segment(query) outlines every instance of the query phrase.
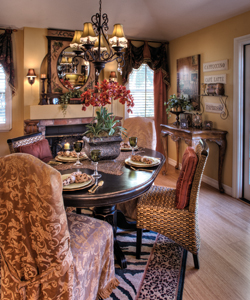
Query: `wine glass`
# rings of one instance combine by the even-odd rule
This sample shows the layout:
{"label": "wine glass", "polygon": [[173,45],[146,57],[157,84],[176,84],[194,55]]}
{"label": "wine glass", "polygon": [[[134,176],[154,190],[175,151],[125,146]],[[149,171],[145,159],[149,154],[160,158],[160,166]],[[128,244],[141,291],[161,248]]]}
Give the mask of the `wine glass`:
{"label": "wine glass", "polygon": [[79,159],[80,153],[82,149],[83,145],[83,142],[79,141],[77,141],[73,143],[75,152],[76,152],[77,156],[77,160],[74,165],[78,166],[81,165],[82,165],[82,164]]}
{"label": "wine glass", "polygon": [[91,175],[95,178],[100,178],[102,175],[98,173],[97,169],[98,161],[100,160],[101,154],[101,150],[97,149],[93,150],[90,153],[90,157],[92,161],[95,166],[95,170],[93,174]]}
{"label": "wine glass", "polygon": [[132,155],[136,155],[135,154],[134,148],[137,146],[137,137],[129,137],[129,141],[130,145],[132,148]]}

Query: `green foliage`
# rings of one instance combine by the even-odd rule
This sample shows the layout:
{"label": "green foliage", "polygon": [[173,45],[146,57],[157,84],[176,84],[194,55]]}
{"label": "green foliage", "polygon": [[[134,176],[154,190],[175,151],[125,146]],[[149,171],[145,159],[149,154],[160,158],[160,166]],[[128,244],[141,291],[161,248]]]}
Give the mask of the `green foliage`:
{"label": "green foliage", "polygon": [[82,91],[78,89],[79,90],[73,90],[63,94],[61,97],[61,103],[66,104],[68,104],[70,102],[70,98],[77,98],[81,99],[81,94],[84,92]]}
{"label": "green foliage", "polygon": [[191,101],[187,99],[182,95],[182,97],[180,98],[176,98],[178,97],[174,94],[170,96],[167,103],[164,103],[164,105],[167,105],[166,112],[168,115],[172,109],[175,108],[181,107],[181,110],[184,111],[189,111],[194,109],[192,103],[191,105]]}
{"label": "green foliage", "polygon": [[121,135],[121,134],[125,135],[125,129],[120,126],[115,125],[120,122],[119,120],[115,120],[115,116],[113,116],[113,113],[108,113],[107,109],[105,107],[101,107],[99,111],[96,112],[96,116],[90,124],[86,126],[88,130],[83,134],[93,138],[94,137],[104,137],[117,135]]}

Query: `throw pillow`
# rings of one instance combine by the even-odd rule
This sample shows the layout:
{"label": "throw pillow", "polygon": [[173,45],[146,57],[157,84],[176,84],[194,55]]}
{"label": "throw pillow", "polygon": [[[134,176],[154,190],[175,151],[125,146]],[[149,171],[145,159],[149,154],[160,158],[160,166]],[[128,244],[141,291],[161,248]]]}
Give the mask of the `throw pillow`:
{"label": "throw pillow", "polygon": [[22,146],[20,146],[17,148],[17,152],[25,153],[30,154],[36,157],[45,162],[47,162],[53,158],[47,138],[34,143]]}
{"label": "throw pillow", "polygon": [[187,147],[184,153],[182,160],[182,168],[179,175],[176,186],[176,207],[179,209],[183,209],[189,205],[190,195],[194,174],[197,166],[198,160],[198,158],[193,148],[189,147]]}

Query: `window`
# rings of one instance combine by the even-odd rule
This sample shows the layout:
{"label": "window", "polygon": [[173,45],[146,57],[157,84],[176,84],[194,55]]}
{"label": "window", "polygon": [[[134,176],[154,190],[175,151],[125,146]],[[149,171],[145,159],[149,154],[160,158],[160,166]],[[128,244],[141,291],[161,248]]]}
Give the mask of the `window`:
{"label": "window", "polygon": [[2,65],[0,63],[0,131],[9,131],[12,127],[12,97],[11,88],[10,88]]}
{"label": "window", "polygon": [[134,117],[138,116],[145,117],[154,117],[154,85],[153,83],[154,73],[146,64],[142,64],[138,70],[134,69],[129,78],[129,89],[134,98],[135,105],[132,109],[134,114],[129,114],[128,118],[129,117]]}

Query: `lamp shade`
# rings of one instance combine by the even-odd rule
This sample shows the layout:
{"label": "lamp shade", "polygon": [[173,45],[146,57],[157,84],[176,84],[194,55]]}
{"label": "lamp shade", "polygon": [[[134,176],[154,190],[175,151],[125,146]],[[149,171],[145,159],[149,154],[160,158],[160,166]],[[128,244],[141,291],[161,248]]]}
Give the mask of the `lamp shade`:
{"label": "lamp shade", "polygon": [[33,69],[29,69],[27,74],[26,77],[36,77],[35,70]]}
{"label": "lamp shade", "polygon": [[82,35],[82,31],[75,31],[75,32],[72,42],[70,43],[70,47],[73,48],[79,48],[82,43],[81,43],[80,39]]}
{"label": "lamp shade", "polygon": [[92,23],[90,22],[86,22],[85,24],[84,22],[83,32],[80,38],[81,43],[84,44],[94,44],[96,42],[97,38],[93,29]]}
{"label": "lamp shade", "polygon": [[110,37],[109,41],[112,46],[112,47],[119,46],[125,48],[127,47],[127,40],[124,34],[123,27],[124,26],[120,24],[116,24],[115,23],[114,28],[111,38]]}
{"label": "lamp shade", "polygon": [[67,62],[67,58],[66,57],[62,57],[60,65],[61,64],[66,64]]}
{"label": "lamp shade", "polygon": [[33,69],[29,69],[27,75],[25,76],[29,78],[28,79],[29,84],[31,84],[32,85],[35,81],[35,77],[37,77],[35,73],[35,70]]}
{"label": "lamp shade", "polygon": [[[104,43],[103,36],[102,34],[100,40],[101,40],[100,47],[100,51],[102,52],[107,50],[107,49]],[[98,50],[99,44],[99,37],[97,37],[97,39],[94,45],[93,50]]]}

